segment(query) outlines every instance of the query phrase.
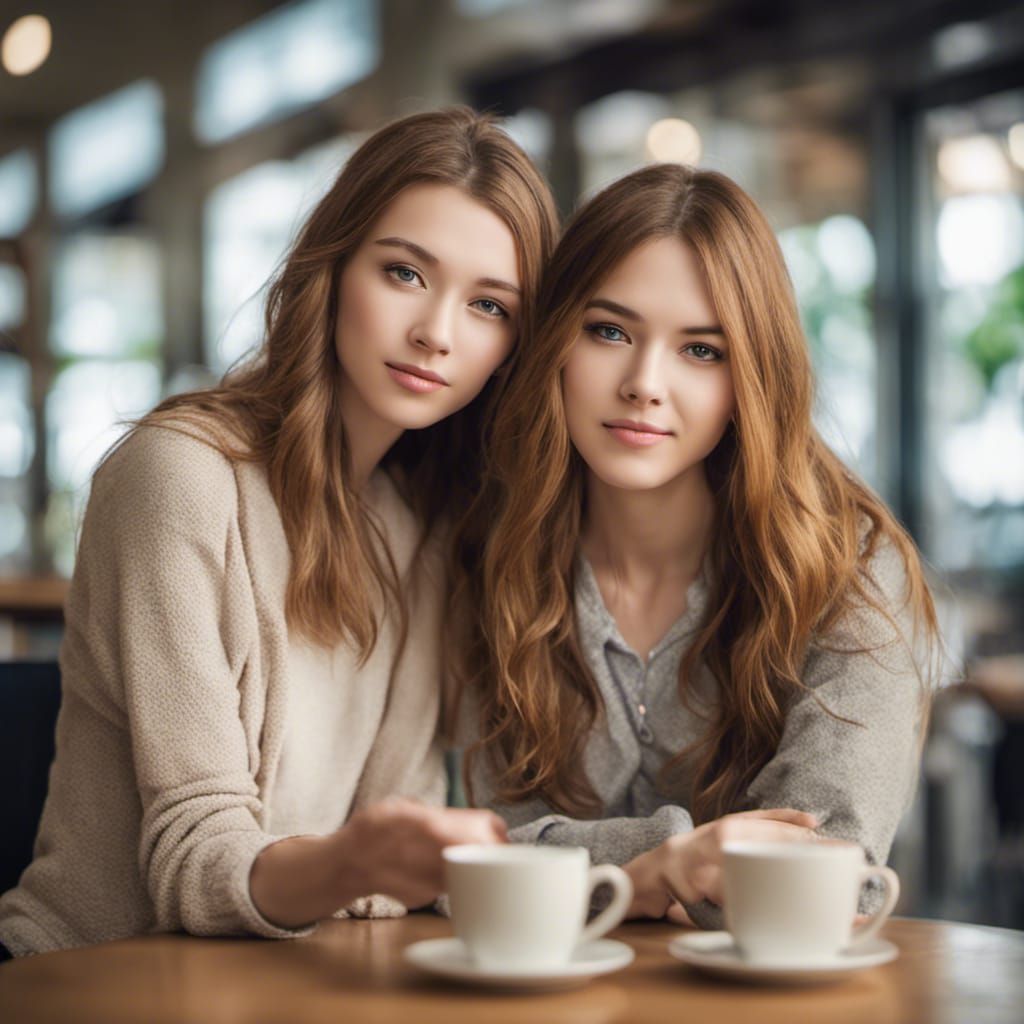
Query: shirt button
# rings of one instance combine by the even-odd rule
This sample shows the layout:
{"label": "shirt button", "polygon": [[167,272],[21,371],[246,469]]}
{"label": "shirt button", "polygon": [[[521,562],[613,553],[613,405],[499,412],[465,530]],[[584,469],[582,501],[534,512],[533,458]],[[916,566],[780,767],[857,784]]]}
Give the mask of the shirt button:
{"label": "shirt button", "polygon": [[638,706],[638,710],[641,716],[646,714],[646,706],[641,702]]}

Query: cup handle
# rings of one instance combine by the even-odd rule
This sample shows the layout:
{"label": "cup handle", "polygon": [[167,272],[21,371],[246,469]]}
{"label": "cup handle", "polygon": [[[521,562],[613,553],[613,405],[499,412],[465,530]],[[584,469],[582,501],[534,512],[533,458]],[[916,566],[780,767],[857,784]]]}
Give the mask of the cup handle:
{"label": "cup handle", "polygon": [[861,884],[875,877],[881,878],[885,886],[885,893],[882,906],[866,921],[854,927],[851,934],[850,948],[863,943],[875,936],[891,913],[899,897],[900,887],[898,876],[891,868],[884,866],[868,866],[863,869],[861,876]]}
{"label": "cup handle", "polygon": [[591,942],[601,937],[621,922],[628,910],[633,897],[633,886],[630,878],[622,869],[610,864],[603,864],[590,869],[588,877],[588,905],[596,887],[605,883],[610,884],[615,891],[610,904],[595,917],[583,930],[578,941],[579,945]]}

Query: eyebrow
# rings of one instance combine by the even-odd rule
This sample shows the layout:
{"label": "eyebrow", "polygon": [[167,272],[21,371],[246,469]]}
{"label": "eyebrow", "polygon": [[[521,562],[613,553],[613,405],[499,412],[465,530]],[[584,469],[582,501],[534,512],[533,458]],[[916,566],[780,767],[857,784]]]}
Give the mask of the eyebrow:
{"label": "eyebrow", "polygon": [[495,278],[488,277],[479,279],[476,283],[484,287],[494,288],[507,291],[518,296],[521,295],[521,289],[509,282]]}
{"label": "eyebrow", "polygon": [[426,263],[434,265],[439,262],[438,258],[427,250],[415,243],[403,238],[397,237],[387,237],[376,240],[375,244],[387,247],[398,248],[404,248]]}
{"label": "eyebrow", "polygon": [[[586,308],[602,309],[622,317],[636,321],[643,321],[643,317],[637,312],[628,307],[608,299],[597,297],[588,302]],[[715,334],[724,336],[724,331],[720,325],[712,326],[697,326],[680,328],[680,333],[688,335],[696,335]]]}
{"label": "eyebrow", "polygon": [[[421,246],[407,239],[394,236],[375,240],[374,244],[386,247],[405,249],[424,262],[435,266],[440,262],[439,258]],[[517,296],[521,295],[521,289],[515,285],[505,280],[491,277],[485,277],[477,280],[476,285],[507,291]]]}

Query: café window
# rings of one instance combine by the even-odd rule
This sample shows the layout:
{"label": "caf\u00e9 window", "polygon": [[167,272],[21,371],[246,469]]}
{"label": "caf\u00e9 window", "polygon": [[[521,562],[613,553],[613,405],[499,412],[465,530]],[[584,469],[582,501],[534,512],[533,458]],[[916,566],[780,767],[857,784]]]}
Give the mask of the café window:
{"label": "caf\u00e9 window", "polygon": [[263,314],[268,284],[304,219],[327,191],[362,137],[344,136],[304,152],[291,161],[271,161],[252,168],[218,186],[208,198],[204,212],[204,321],[206,360],[218,376],[261,341],[264,331]]}
{"label": "caf\u00e9 window", "polygon": [[143,80],[77,110],[57,122],[50,135],[51,195],[54,211],[66,218],[79,217],[109,203],[133,194],[155,177],[163,165],[165,153],[162,94],[155,82]]}
{"label": "caf\u00e9 window", "polygon": [[840,213],[818,223],[783,229],[778,236],[794,286],[816,376],[815,426],[836,453],[870,482],[877,476],[876,441],[876,394],[877,356],[874,339],[871,300],[876,268],[874,240],[864,223],[855,216]]}
{"label": "caf\u00e9 window", "polygon": [[524,108],[504,121],[503,126],[508,133],[527,154],[537,166],[543,168],[547,165],[552,145],[553,128],[551,118],[541,110],[534,108]]}
{"label": "caf\u00e9 window", "polygon": [[577,147],[581,155],[581,192],[588,197],[619,177],[643,165],[649,158],[645,144],[651,127],[672,113],[672,104],[668,97],[643,92],[627,91],[606,96],[581,109],[576,115],[574,126]]}
{"label": "caf\u00e9 window", "polygon": [[1024,565],[1024,91],[1018,90],[931,111],[924,120],[929,162],[928,222],[926,226],[928,339],[926,537],[929,553],[947,569],[1009,570]]}
{"label": "caf\u00e9 window", "polygon": [[215,43],[203,56],[199,71],[195,131],[201,142],[219,142],[310,105],[336,93],[369,74],[378,64],[380,48],[377,21],[377,4],[372,0],[304,0],[284,7],[249,24]]}
{"label": "caf\u00e9 window", "polygon": [[27,572],[30,546],[28,542],[29,518],[29,498],[27,473],[34,454],[34,437],[30,404],[30,374],[28,362],[13,353],[0,350],[0,572]]}
{"label": "caf\u00e9 window", "polygon": [[35,211],[38,197],[36,162],[27,150],[18,150],[0,160],[0,238],[14,238],[25,229]]}
{"label": "caf\u00e9 window", "polygon": [[50,345],[58,369],[46,398],[48,497],[45,531],[58,570],[69,574],[73,563],[75,526],[86,501],[91,475],[103,454],[127,428],[127,422],[144,414],[160,399],[164,322],[160,288],[161,262],[159,245],[143,231],[87,231],[65,238],[55,254]]}

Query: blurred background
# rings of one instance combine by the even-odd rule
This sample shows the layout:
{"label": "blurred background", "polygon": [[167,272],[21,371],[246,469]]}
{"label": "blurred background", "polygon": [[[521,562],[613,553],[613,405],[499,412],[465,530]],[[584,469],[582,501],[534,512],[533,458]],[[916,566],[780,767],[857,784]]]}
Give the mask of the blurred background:
{"label": "blurred background", "polygon": [[851,6],[804,0],[218,0],[0,2],[0,659],[53,657],[61,639],[61,603],[74,562],[76,528],[96,461],[124,426],[167,394],[212,382],[259,339],[264,287],[300,222],[365,135],[391,117],[457,101],[496,112],[549,176],[563,212],[609,180],[650,160],[679,160],[725,171],[755,196],[776,228],[797,289],[819,379],[818,424],[835,449],[882,494],[913,534],[930,565],[955,672],[937,700],[919,794],[897,840],[892,860],[904,879],[903,912],[1024,927],[1024,5],[984,0],[863,0]]}

